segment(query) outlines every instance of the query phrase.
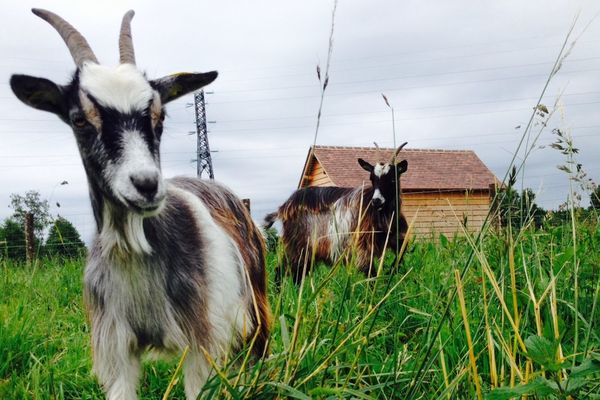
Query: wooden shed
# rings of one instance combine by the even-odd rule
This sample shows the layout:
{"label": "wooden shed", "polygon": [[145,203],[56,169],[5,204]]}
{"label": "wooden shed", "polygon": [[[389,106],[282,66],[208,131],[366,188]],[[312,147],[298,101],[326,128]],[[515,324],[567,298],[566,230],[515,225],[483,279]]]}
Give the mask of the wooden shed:
{"label": "wooden shed", "polygon": [[[498,180],[473,151],[459,150],[403,149],[398,157],[408,160],[408,171],[401,177],[402,202],[402,210],[410,224],[414,220],[414,232],[417,237],[436,237],[441,233],[450,236],[462,233],[461,225],[466,224],[467,229],[472,232],[480,230],[490,207]],[[379,153],[376,148],[360,147],[318,146],[309,150],[298,188],[313,186],[325,186],[356,187],[369,184],[369,174],[359,166],[357,159],[362,158],[372,163],[389,160],[394,152],[392,148],[382,148]]]}

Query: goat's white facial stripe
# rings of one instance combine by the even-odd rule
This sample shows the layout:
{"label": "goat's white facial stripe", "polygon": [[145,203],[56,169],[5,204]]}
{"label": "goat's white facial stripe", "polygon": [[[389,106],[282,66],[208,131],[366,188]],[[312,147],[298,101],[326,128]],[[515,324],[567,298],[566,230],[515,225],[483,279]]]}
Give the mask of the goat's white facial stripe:
{"label": "goat's white facial stripe", "polygon": [[92,96],[103,106],[110,107],[115,109],[120,112],[127,113],[135,110],[142,111],[146,109],[154,95],[154,91],[144,76],[134,65],[128,64],[121,64],[115,68],[111,68],[92,63],[85,63],[81,69],[80,76],[80,87]]}
{"label": "goat's white facial stripe", "polygon": [[373,200],[377,199],[381,201],[382,205],[385,201],[385,199],[381,193],[381,192],[378,188],[374,190],[373,199]]}
{"label": "goat's white facial stripe", "polygon": [[109,163],[106,172],[109,176],[106,176],[107,181],[111,183],[114,194],[121,200],[126,200],[140,205],[141,206],[148,201],[134,186],[130,178],[136,174],[142,174],[148,176],[158,176],[158,185],[156,199],[163,199],[165,191],[157,161],[154,158],[140,132],[136,131],[124,131],[122,134],[122,157],[115,163]]}
{"label": "goat's white facial stripe", "polygon": [[387,164],[383,164],[379,163],[375,165],[374,169],[373,173],[374,171],[375,176],[380,177],[388,173],[390,169],[390,165],[386,163]]}

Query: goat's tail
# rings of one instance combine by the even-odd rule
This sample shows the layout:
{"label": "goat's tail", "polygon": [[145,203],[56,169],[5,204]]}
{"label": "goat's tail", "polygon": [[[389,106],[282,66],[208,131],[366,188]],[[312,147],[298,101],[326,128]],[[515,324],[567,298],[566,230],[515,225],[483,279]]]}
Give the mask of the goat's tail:
{"label": "goat's tail", "polygon": [[271,213],[266,215],[265,220],[264,218],[263,228],[266,229],[270,228],[275,222],[279,217],[279,215],[278,211]]}

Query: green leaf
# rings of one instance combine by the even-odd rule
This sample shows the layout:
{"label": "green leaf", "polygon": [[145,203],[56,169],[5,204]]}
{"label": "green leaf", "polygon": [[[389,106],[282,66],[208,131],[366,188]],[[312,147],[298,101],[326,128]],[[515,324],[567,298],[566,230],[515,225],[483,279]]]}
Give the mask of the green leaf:
{"label": "green leaf", "polygon": [[522,384],[511,388],[509,387],[500,387],[486,394],[486,399],[491,400],[507,400],[525,395],[545,396],[558,393],[559,389],[556,383],[542,377],[539,377],[533,381],[526,384]]}
{"label": "green leaf", "polygon": [[541,336],[530,336],[524,341],[527,349],[527,356],[540,365],[549,371],[555,372],[560,370],[562,364],[556,360],[556,351],[558,346],[558,342],[550,340]]}
{"label": "green leaf", "polygon": [[600,360],[596,359],[587,359],[578,366],[572,368],[569,377],[570,379],[581,378],[585,377],[592,374],[600,373]]}
{"label": "green leaf", "polygon": [[336,398],[347,398],[346,394],[352,395],[352,398],[363,399],[368,400],[374,398],[370,396],[357,390],[352,389],[348,388],[338,388],[320,387],[316,387],[309,391],[310,396],[314,397],[321,398],[327,395],[333,396]]}
{"label": "green leaf", "polygon": [[[557,339],[553,336],[555,335],[554,328],[554,322],[550,319],[545,319],[543,327],[543,336],[548,339],[552,341],[557,340],[560,342],[560,338]],[[566,331],[564,320],[559,316],[557,316],[558,331],[562,333],[561,336],[562,337]],[[547,287],[549,283],[542,287],[544,291]]]}
{"label": "green leaf", "polygon": [[284,315],[279,316],[281,331],[281,335],[284,348],[286,351],[289,350],[290,346],[290,342],[287,325],[286,320]]}
{"label": "green leaf", "polygon": [[281,394],[283,394],[288,397],[291,398],[305,400],[310,400],[310,397],[296,389],[286,384],[279,382],[268,382],[267,384],[278,388]]}
{"label": "green leaf", "polygon": [[571,395],[569,394],[574,394],[580,389],[585,386],[589,383],[589,379],[579,378],[573,378],[575,379],[568,378],[568,379],[561,382],[561,385],[564,389],[566,394]]}
{"label": "green leaf", "polygon": [[444,234],[440,234],[440,245],[441,243],[442,247],[447,248],[449,243],[448,239]]}
{"label": "green leaf", "polygon": [[558,254],[556,258],[556,262],[554,264],[555,269],[555,273],[557,273],[561,267],[562,268],[566,263],[568,263],[572,262],[573,258],[573,254],[574,252],[572,247],[569,247],[565,249],[563,253]]}

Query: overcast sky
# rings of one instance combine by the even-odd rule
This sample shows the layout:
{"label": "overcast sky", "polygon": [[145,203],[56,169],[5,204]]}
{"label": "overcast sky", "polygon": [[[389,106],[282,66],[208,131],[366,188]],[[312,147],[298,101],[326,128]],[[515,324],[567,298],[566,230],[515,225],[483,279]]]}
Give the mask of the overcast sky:
{"label": "overcast sky", "polygon": [[[277,207],[296,188],[309,145],[313,142],[320,91],[315,71],[317,64],[325,67],[333,1],[159,1],[26,1],[2,2],[0,35],[0,220],[10,216],[9,195],[34,189],[50,200],[52,214],[58,213],[75,223],[87,242],[95,231],[83,169],[71,130],[51,114],[28,108],[14,97],[7,82],[12,73],[28,73],[66,84],[75,66],[59,35],[47,23],[31,14],[30,7],[46,7],[62,16],[84,34],[102,64],[113,65],[118,61],[117,36],[122,15],[131,7],[137,12],[132,24],[137,63],[152,78],[175,72],[219,70],[219,78],[209,87],[208,103],[209,137],[216,179],[230,186],[239,196],[251,198],[254,218],[259,219]],[[408,148],[472,149],[501,180],[575,15],[581,12],[575,31],[577,36],[600,9],[598,1],[339,1],[336,15],[333,54],[317,144],[369,146],[376,140],[382,147],[393,145],[392,118],[380,95],[385,92],[395,109],[397,141],[409,141]],[[539,138],[539,146],[527,160],[525,185],[534,189],[542,206],[553,209],[566,200],[569,183],[567,176],[556,168],[565,157],[548,146],[554,139],[550,128],[569,130],[581,152],[576,157],[593,180],[600,182],[600,112],[600,20],[594,20],[581,36],[556,77],[552,81],[542,102],[550,107],[562,91],[561,107]],[[167,105],[168,117],[162,146],[164,176],[195,175],[194,116],[191,95]],[[587,206],[589,197],[586,193],[582,204]]]}

